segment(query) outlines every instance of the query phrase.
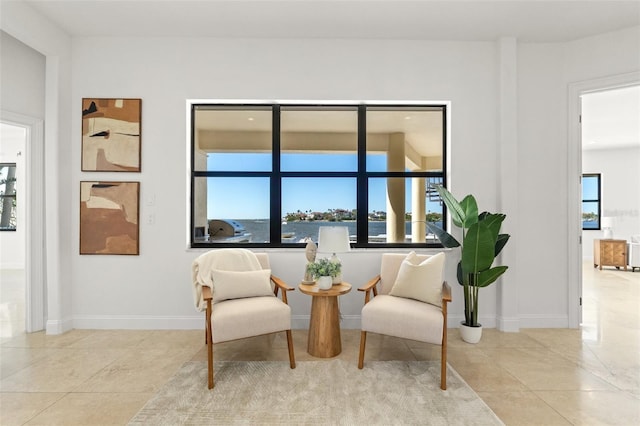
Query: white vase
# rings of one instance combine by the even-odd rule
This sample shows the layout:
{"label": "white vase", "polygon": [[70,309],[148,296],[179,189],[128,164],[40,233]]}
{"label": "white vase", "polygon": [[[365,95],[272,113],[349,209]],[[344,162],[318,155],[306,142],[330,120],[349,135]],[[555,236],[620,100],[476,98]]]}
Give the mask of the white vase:
{"label": "white vase", "polygon": [[482,325],[480,324],[476,327],[471,327],[464,324],[464,321],[462,321],[460,327],[460,333],[462,340],[468,343],[475,344],[479,342],[481,338],[482,332]]}
{"label": "white vase", "polygon": [[322,276],[317,279],[317,284],[319,289],[323,290],[327,290],[331,288],[333,284],[333,280],[331,276]]}

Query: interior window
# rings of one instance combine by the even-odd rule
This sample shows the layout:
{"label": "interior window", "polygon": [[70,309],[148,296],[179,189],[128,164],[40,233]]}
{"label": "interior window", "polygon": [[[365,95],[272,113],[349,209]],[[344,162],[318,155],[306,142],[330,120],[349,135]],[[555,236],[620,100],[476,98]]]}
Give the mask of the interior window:
{"label": "interior window", "polygon": [[17,228],[17,223],[16,210],[17,206],[16,187],[16,163],[0,163],[0,231],[15,231]]}

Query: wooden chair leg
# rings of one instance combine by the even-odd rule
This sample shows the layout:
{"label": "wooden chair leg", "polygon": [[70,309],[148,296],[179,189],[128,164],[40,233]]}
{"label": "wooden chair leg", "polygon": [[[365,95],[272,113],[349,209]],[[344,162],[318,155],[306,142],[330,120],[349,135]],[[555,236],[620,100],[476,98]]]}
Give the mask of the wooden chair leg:
{"label": "wooden chair leg", "polygon": [[361,331],[361,337],[359,355],[358,368],[361,369],[363,368],[363,364],[365,351],[366,339],[366,331]]}
{"label": "wooden chair leg", "polygon": [[290,368],[293,369],[296,367],[295,360],[293,344],[292,338],[292,334],[291,330],[286,330],[288,348],[290,363]]}
{"label": "wooden chair leg", "polygon": [[204,339],[207,343],[207,367],[208,385],[209,389],[213,389],[213,333],[211,321],[211,312],[212,308],[211,304],[211,300],[207,300],[207,308],[205,312],[204,321]]}
{"label": "wooden chair leg", "polygon": [[213,389],[214,385],[214,370],[213,347],[213,343],[211,338],[209,335],[209,340],[207,344],[208,358],[208,389]]}
{"label": "wooden chair leg", "polygon": [[447,340],[446,335],[447,331],[445,328],[444,333],[443,340],[441,348],[441,386],[440,386],[442,390],[446,390],[447,387],[446,382],[447,360]]}

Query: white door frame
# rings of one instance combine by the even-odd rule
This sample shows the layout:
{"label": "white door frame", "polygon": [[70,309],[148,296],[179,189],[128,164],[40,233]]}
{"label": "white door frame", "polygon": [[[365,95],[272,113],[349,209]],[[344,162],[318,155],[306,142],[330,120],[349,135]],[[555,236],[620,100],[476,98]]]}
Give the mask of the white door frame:
{"label": "white door frame", "polygon": [[568,105],[568,130],[569,134],[568,147],[568,216],[567,220],[568,238],[568,302],[569,328],[578,328],[582,320],[582,309],[580,303],[582,296],[582,263],[583,263],[581,214],[582,210],[581,203],[582,153],[580,116],[581,112],[581,96],[585,94],[633,86],[640,84],[640,71],[573,83],[569,84]]}
{"label": "white door frame", "polygon": [[39,331],[44,329],[45,283],[45,232],[44,225],[45,221],[44,208],[44,127],[43,120],[7,111],[0,110],[0,121],[26,129],[25,158],[26,170],[24,174],[25,178],[25,194],[24,199],[26,224],[25,243],[25,327],[27,332]]}

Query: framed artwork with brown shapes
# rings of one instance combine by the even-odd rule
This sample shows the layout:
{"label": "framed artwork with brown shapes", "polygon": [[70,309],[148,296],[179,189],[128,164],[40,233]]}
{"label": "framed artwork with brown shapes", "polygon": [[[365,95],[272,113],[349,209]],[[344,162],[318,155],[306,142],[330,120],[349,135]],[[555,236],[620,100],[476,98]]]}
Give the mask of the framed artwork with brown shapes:
{"label": "framed artwork with brown shapes", "polygon": [[133,182],[80,181],[80,254],[127,255],[139,255],[139,196],[140,182]]}
{"label": "framed artwork with brown shapes", "polygon": [[141,99],[93,98],[82,98],[82,146],[81,167],[82,171],[115,172],[141,172]]}

